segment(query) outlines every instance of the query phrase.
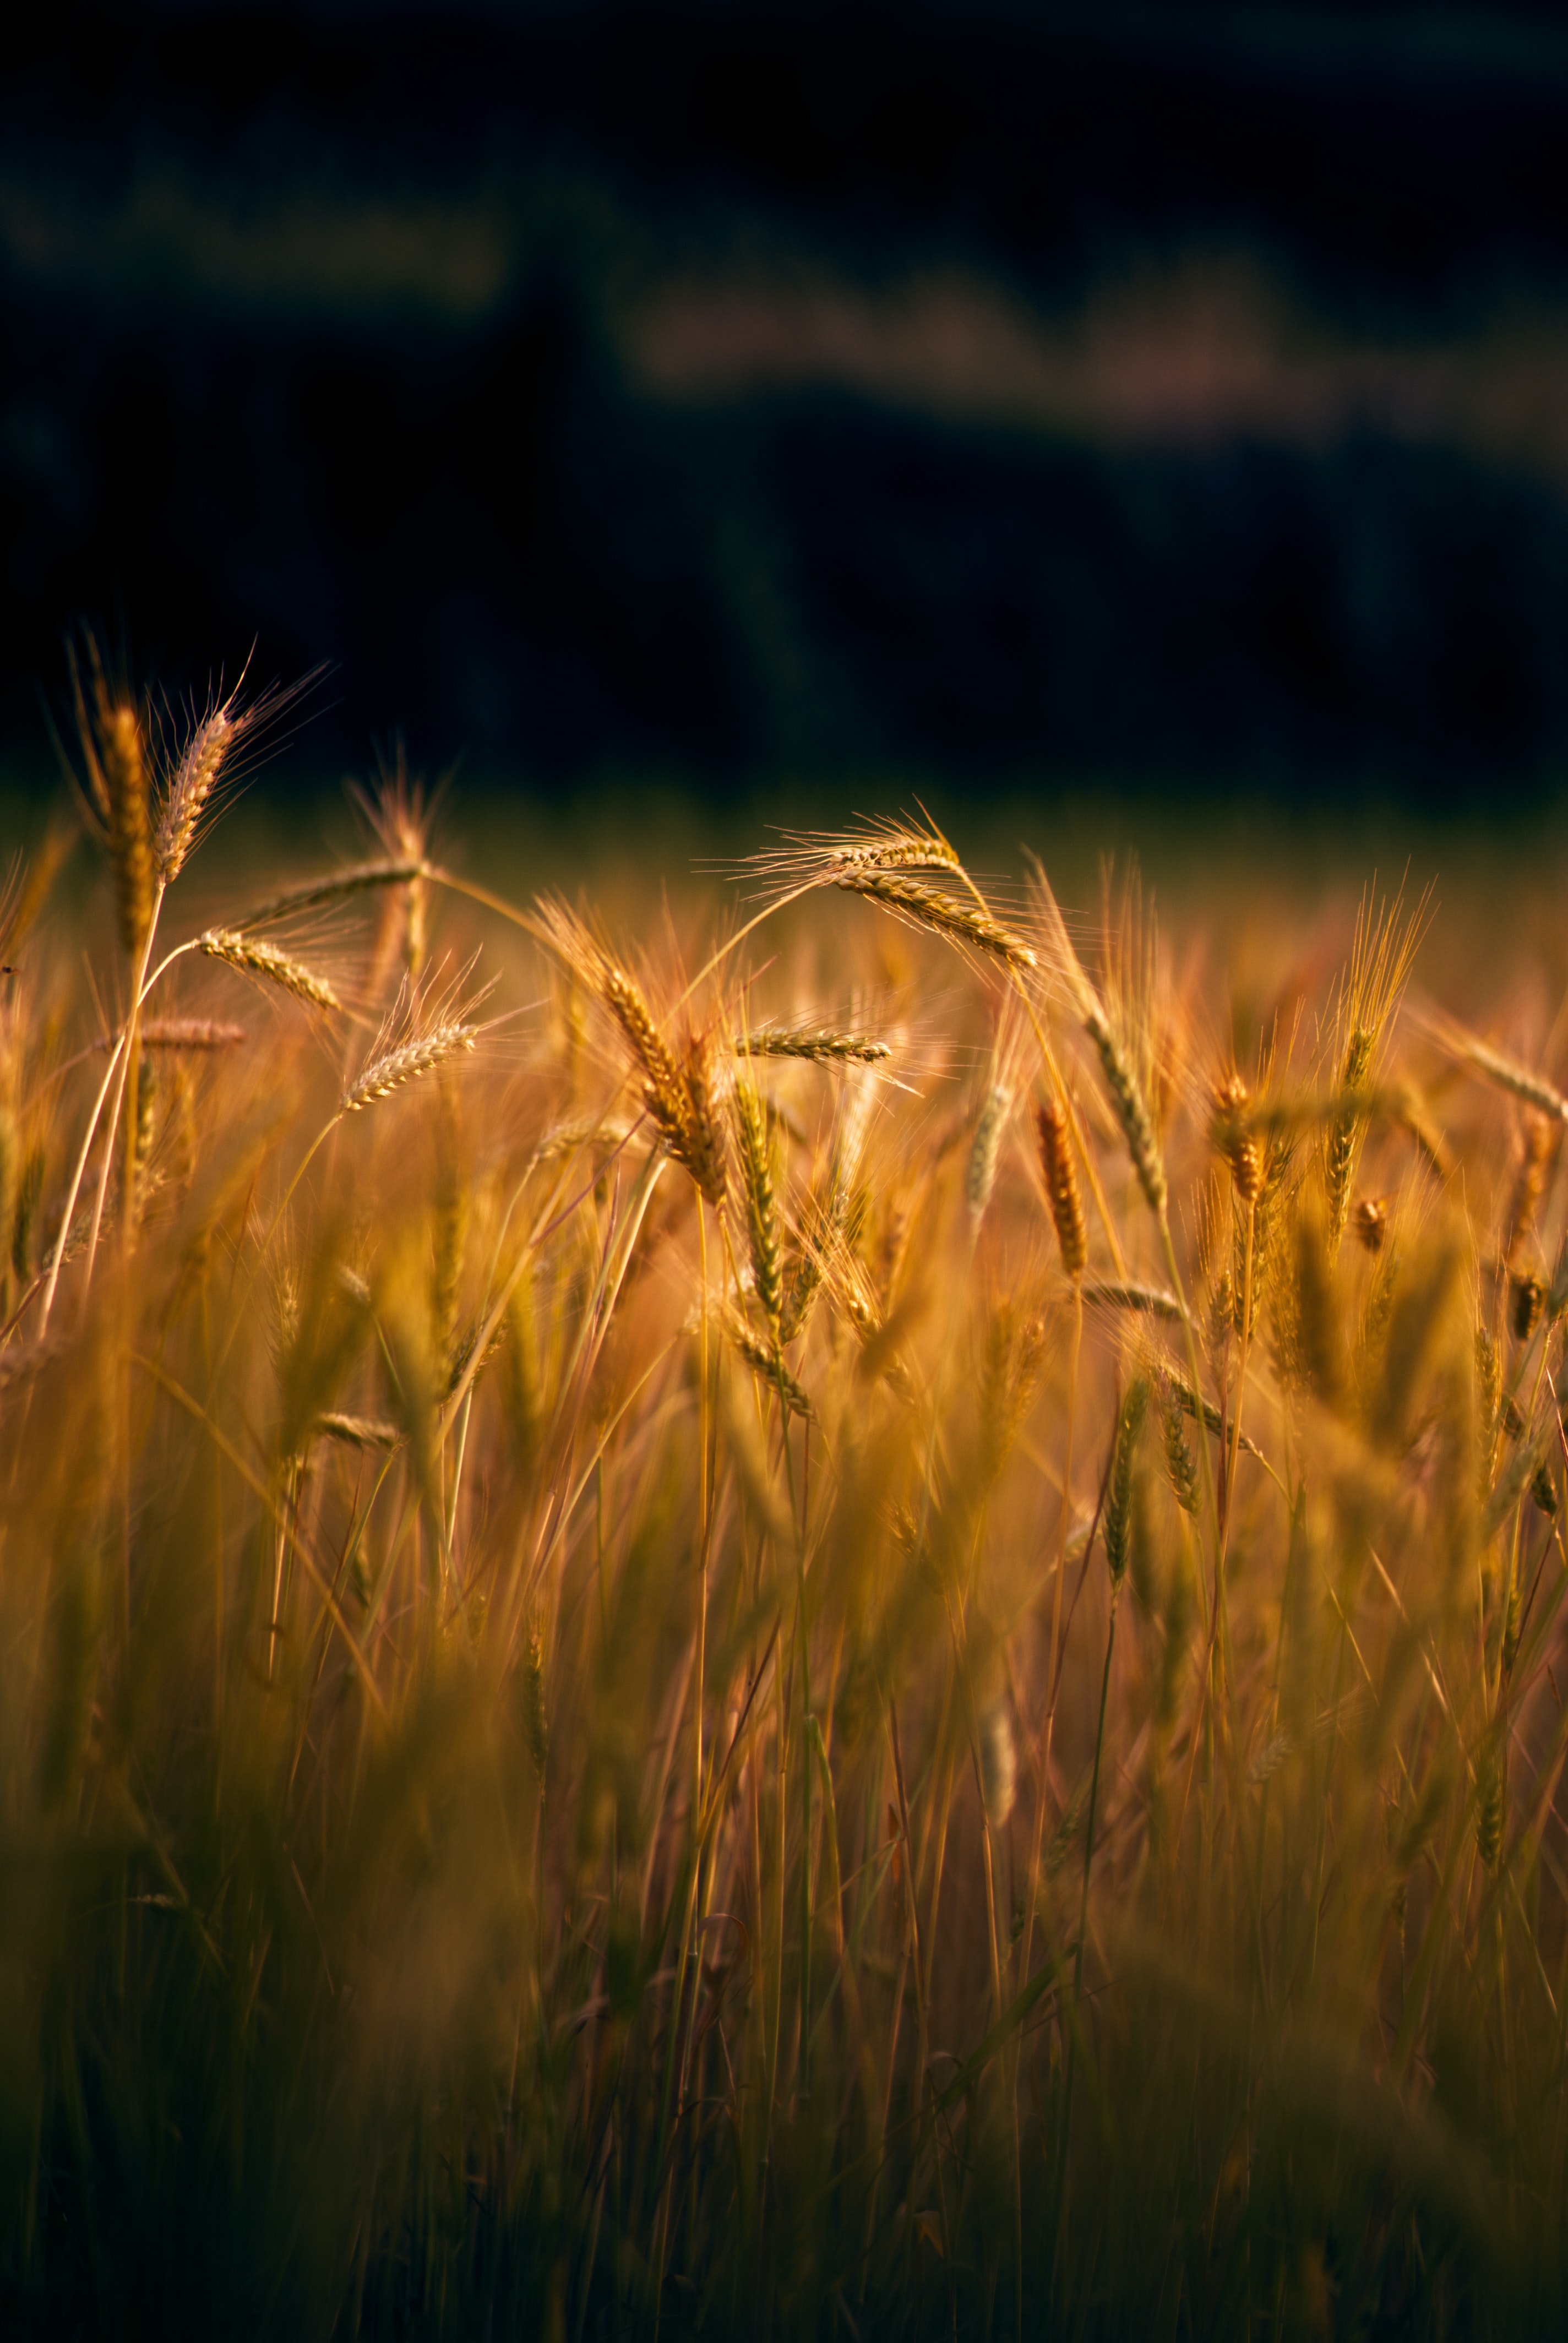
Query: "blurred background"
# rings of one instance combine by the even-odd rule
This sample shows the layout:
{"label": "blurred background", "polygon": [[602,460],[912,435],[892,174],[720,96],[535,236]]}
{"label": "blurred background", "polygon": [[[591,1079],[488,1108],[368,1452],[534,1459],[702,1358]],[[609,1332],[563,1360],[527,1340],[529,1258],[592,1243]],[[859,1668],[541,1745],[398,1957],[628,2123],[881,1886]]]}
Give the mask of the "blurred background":
{"label": "blurred background", "polygon": [[631,5],[209,5],[33,8],[6,35],[0,90],[0,766],[13,791],[53,776],[40,695],[59,699],[65,622],[91,612],[174,692],[254,657],[261,679],[331,664],[277,782],[334,779],[404,729],[415,762],[583,809],[628,785],[677,787],[717,804],[932,792],[940,804],[1106,789],[1352,809],[1372,799],[1435,811],[1540,806],[1568,770],[1568,29],[1557,14],[1502,7],[1051,7],[998,0]]}

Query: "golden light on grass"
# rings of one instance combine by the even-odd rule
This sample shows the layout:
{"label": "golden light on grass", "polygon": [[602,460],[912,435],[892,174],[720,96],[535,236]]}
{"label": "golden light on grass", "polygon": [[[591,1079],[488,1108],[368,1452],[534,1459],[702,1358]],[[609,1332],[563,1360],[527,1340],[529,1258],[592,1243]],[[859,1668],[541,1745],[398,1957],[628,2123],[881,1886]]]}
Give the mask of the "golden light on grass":
{"label": "golden light on grass", "polygon": [[[759,861],[756,923],[634,951],[590,911],[505,901],[441,866],[411,793],[385,802],[387,854],[285,878],[266,907],[179,929],[189,856],[159,849],[146,924],[124,925],[135,863],[89,777],[82,789],[106,850],[103,899],[36,920],[52,870],[7,881],[0,925],[28,912],[27,980],[0,1001],[0,1629],[6,1875],[0,1997],[0,2181],[10,2193],[4,2298],[23,2328],[60,2328],[134,2263],[140,2316],[166,2331],[264,2301],[298,2332],[809,2333],[1308,2332],[1326,2300],[1358,2332],[1550,2332],[1563,2309],[1568,1870],[1563,1853],[1564,1189],[1557,1077],[1470,1036],[1514,1030],[1530,970],[1478,969],[1456,1024],[1400,1012],[1419,928],[1369,903],[1292,1044],[1226,1006],[1268,993],[1244,960],[1176,989],[1133,892],[1083,950],[1040,878],[1022,918],[920,822],[792,841]],[[879,937],[846,891],[905,920],[920,1047],[868,1033]],[[116,694],[86,667],[84,736],[109,805]],[[228,1021],[236,972],[323,1013]],[[467,973],[482,945],[498,997],[482,1017]]]}

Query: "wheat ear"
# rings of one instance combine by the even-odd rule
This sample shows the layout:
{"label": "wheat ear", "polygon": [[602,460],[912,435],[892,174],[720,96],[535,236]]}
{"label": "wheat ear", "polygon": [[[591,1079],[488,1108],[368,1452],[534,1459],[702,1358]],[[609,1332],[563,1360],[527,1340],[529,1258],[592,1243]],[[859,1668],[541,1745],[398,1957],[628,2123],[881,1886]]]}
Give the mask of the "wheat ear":
{"label": "wheat ear", "polygon": [[309,1005],[334,1011],[342,1010],[340,999],[327,980],[274,944],[228,929],[209,930],[198,939],[197,948],[205,954],[280,987]]}

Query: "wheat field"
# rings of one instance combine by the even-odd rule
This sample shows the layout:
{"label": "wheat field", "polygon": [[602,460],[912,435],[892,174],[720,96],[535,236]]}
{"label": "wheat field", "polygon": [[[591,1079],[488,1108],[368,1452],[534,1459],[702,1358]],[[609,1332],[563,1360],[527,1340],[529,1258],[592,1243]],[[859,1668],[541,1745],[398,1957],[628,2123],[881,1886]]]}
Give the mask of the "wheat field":
{"label": "wheat field", "polygon": [[1455,988],[1431,899],[1368,886],[1357,912],[1163,935],[1132,873],[1069,913],[1040,861],[982,882],[924,816],[771,838],[703,894],[705,927],[647,898],[618,932],[582,890],[510,899],[442,860],[439,822],[399,764],[361,793],[362,852],[215,902],[197,849],[287,696],[216,697],[183,715],[135,691],[85,637],[72,661],[74,810],[13,866],[0,904],[0,2298],[12,2331],[498,2336],[1508,2335],[1563,2322],[1568,1896],[1560,1648],[1565,1444],[1557,1392],[1568,1278],[1551,980],[1500,905]]}

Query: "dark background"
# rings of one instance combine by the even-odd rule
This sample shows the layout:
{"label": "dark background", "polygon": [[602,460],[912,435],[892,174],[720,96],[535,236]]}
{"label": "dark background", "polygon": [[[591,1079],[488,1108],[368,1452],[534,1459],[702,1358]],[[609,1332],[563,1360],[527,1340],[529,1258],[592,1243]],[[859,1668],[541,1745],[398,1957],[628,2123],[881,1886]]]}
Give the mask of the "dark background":
{"label": "dark background", "polygon": [[1568,760],[1568,34],[1550,13],[1324,7],[1061,11],[1014,5],[595,5],[33,10],[7,33],[0,95],[0,760],[15,779],[47,771],[40,690],[58,696],[64,623],[95,612],[171,690],[256,651],[262,677],[333,665],[291,765],[320,777],[403,725],[417,759],[563,795],[638,774],[724,793],[873,773],[954,789],[1183,781],[1342,804],[1369,791],[1471,809],[1553,790]]}

